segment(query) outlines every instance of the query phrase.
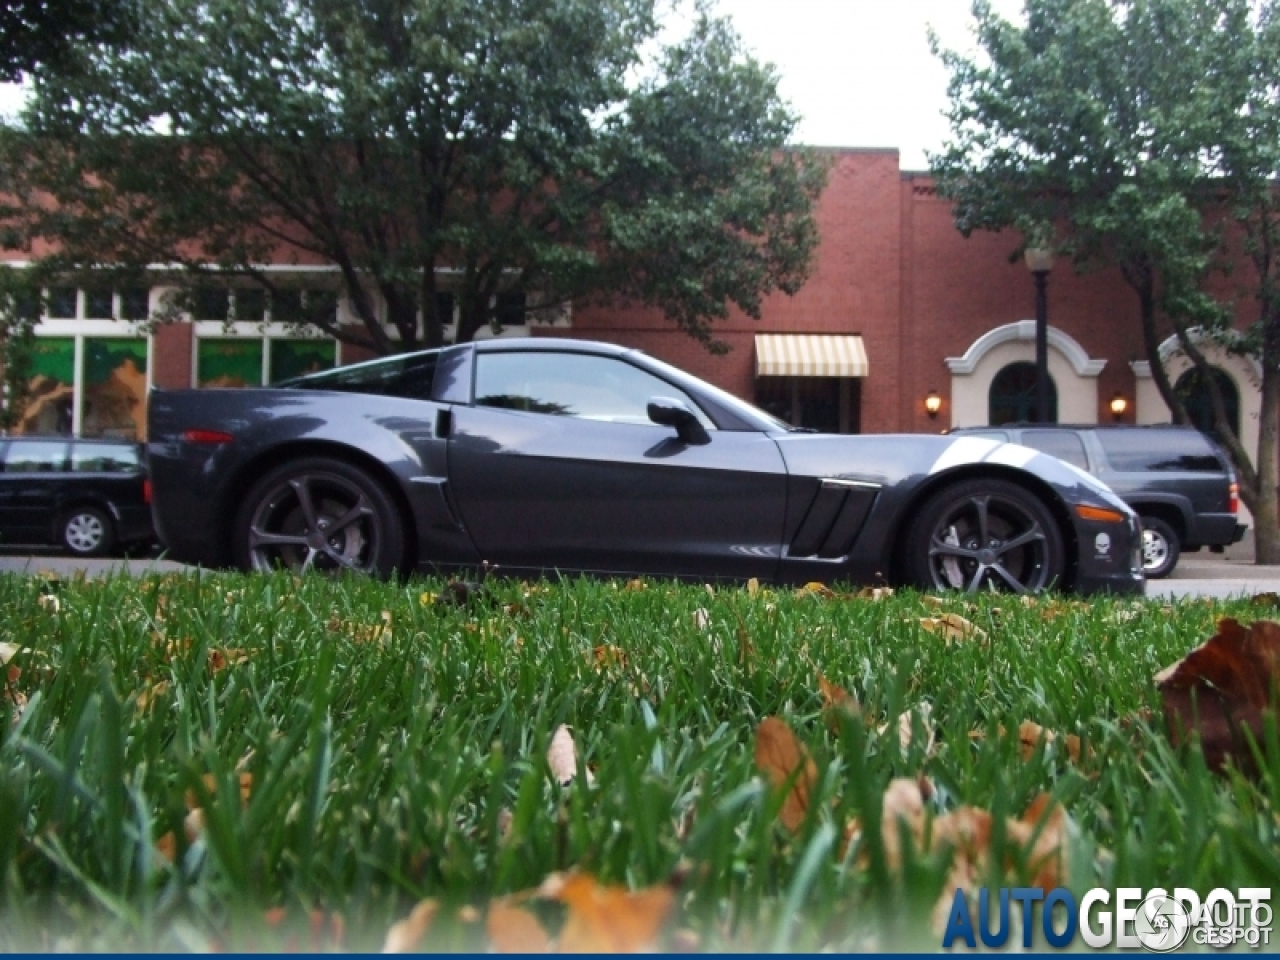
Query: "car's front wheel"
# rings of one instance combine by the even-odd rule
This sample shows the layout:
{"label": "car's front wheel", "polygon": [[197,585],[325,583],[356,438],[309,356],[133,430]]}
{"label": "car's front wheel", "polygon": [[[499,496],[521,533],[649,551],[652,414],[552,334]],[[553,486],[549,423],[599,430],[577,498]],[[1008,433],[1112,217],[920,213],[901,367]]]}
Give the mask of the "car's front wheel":
{"label": "car's front wheel", "polygon": [[67,513],[61,521],[59,536],[62,545],[73,554],[79,556],[100,556],[106,554],[114,544],[114,532],[111,519],[105,511],[95,507],[85,506],[75,508]]}
{"label": "car's front wheel", "polygon": [[281,568],[302,572],[313,570],[332,572],[350,571],[386,576],[400,570],[406,552],[400,512],[382,484],[357,467],[343,461],[319,456],[289,462],[268,473],[250,489],[239,511],[235,530],[236,559],[242,569],[264,571]]}
{"label": "car's front wheel", "polygon": [[1036,593],[1060,583],[1066,563],[1062,535],[1050,511],[1039,498],[1021,486],[998,478],[977,478],[943,488],[926,501],[909,528],[906,544],[906,572],[912,583],[927,590],[961,590],[973,593],[983,589],[1007,592]]}
{"label": "car's front wheel", "polygon": [[1165,521],[1153,516],[1142,516],[1142,550],[1144,575],[1149,579],[1160,579],[1169,575],[1176,565],[1180,556],[1180,540],[1175,530]]}

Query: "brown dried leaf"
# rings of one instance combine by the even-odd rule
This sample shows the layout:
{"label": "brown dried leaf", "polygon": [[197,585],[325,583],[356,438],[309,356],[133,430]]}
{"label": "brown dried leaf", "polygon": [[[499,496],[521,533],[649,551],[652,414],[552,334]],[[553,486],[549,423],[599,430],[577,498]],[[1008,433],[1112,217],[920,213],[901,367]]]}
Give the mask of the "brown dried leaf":
{"label": "brown dried leaf", "polygon": [[143,688],[136,696],[135,707],[139,712],[146,711],[161,697],[167,692],[170,683],[166,680],[161,680]]}
{"label": "brown dried leaf", "polygon": [[632,892],[622,887],[601,886],[589,874],[572,874],[565,878],[556,898],[568,907],[568,914],[559,938],[558,948],[562,952],[622,953],[652,950],[659,932],[674,904],[674,892],[665,885]]}
{"label": "brown dried leaf", "polygon": [[6,642],[0,642],[0,665],[7,663],[14,656],[18,653],[21,648],[17,645]]}
{"label": "brown dried leaf", "polygon": [[58,613],[60,610],[60,600],[57,596],[49,594],[42,594],[38,599],[38,604],[45,610],[50,613]]}
{"label": "brown dried leaf", "polygon": [[1270,621],[1258,621],[1246,628],[1233,618],[1220,619],[1216,634],[1181,660],[1158,673],[1154,679],[1162,697],[1170,739],[1177,745],[1189,734],[1197,734],[1209,768],[1220,771],[1230,759],[1243,769],[1253,769],[1254,762],[1245,732],[1249,730],[1257,741],[1263,737],[1263,712],[1271,708],[1273,693],[1280,684],[1280,624]]}
{"label": "brown dried leaf", "polygon": [[628,591],[642,591],[647,589],[647,583],[642,579],[637,578],[627,581],[625,588]]}
{"label": "brown dried leaf", "polygon": [[818,677],[819,691],[822,697],[825,709],[832,710],[842,710],[854,717],[859,717],[861,713],[859,702],[853,695],[843,688],[828,681],[821,673]]}
{"label": "brown dried leaf", "polygon": [[247,652],[241,649],[229,648],[224,650],[216,648],[209,650],[209,666],[211,672],[216,673],[225,669],[229,666],[246,664],[249,659]]}
{"label": "brown dried leaf", "polygon": [[[928,756],[934,751],[936,734],[931,720],[931,709],[928,703],[922,703],[916,708],[898,715],[897,730],[900,747],[904,753],[909,750],[913,740],[914,717],[918,714],[925,737],[924,751]],[[889,725],[885,724],[877,728],[878,733],[883,736],[887,731]]]}
{"label": "brown dried leaf", "polygon": [[177,844],[175,835],[172,831],[168,831],[156,841],[155,846],[156,850],[164,859],[170,863],[175,862],[177,851]]}
{"label": "brown dried leaf", "polygon": [[939,616],[930,618],[919,618],[919,622],[922,628],[929,632],[943,636],[946,640],[986,639],[986,633],[981,629],[960,615],[953,613],[943,613]]}
{"label": "brown dried leaf", "polygon": [[[547,751],[547,760],[553,776],[563,787],[573,783],[578,767],[575,743],[567,725],[561,724],[554,733]],[[589,768],[586,772],[587,783],[591,784],[594,778]]]}
{"label": "brown dried leaf", "polygon": [[520,907],[513,905],[504,898],[495,901],[490,905],[486,919],[486,932],[493,950],[498,953],[551,953],[551,940],[539,921],[532,913]]}
{"label": "brown dried leaf", "polygon": [[796,590],[794,595],[798,598],[809,596],[815,596],[827,599],[832,599],[836,597],[836,593],[827,586],[821,582],[813,581]]}
{"label": "brown dried leaf", "polygon": [[777,717],[766,717],[758,727],[755,748],[755,760],[757,768],[767,775],[774,788],[793,780],[778,818],[789,831],[796,832],[803,824],[809,805],[810,794],[818,775],[816,766],[799,743],[788,725]]}
{"label": "brown dried leaf", "polygon": [[613,645],[603,644],[593,648],[592,654],[597,672],[612,669],[620,669],[625,667],[627,658],[623,650]]}
{"label": "brown dried leaf", "polygon": [[760,591],[760,583],[758,578],[752,577],[747,582],[746,588],[749,596],[754,597],[758,595]]}
{"label": "brown dried leaf", "polygon": [[894,589],[887,587],[864,587],[855,593],[855,597],[859,599],[868,599],[876,601],[894,596]]}
{"label": "brown dried leaf", "polygon": [[[1042,739],[1047,745],[1059,741],[1059,735],[1031,721],[1023,721],[1018,731],[1021,759],[1030,760]],[[1067,735],[1061,739],[1067,753],[1072,762],[1079,762],[1081,753],[1081,741],[1077,735]],[[1001,727],[1002,737],[1005,730]]]}
{"label": "brown dried leaf", "polygon": [[381,953],[405,953],[417,950],[433,922],[438,911],[439,906],[436,900],[430,898],[420,901],[406,918],[393,925],[387,933]]}

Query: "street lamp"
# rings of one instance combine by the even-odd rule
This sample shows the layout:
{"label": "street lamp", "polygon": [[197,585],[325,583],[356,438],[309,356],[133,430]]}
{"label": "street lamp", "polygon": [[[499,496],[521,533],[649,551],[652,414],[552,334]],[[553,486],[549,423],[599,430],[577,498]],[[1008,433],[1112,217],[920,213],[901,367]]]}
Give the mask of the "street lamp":
{"label": "street lamp", "polygon": [[1050,421],[1050,406],[1049,377],[1047,365],[1047,277],[1052,268],[1054,254],[1049,248],[1029,247],[1025,251],[1025,263],[1035,279],[1036,307],[1035,365],[1036,369],[1036,423],[1046,423]]}

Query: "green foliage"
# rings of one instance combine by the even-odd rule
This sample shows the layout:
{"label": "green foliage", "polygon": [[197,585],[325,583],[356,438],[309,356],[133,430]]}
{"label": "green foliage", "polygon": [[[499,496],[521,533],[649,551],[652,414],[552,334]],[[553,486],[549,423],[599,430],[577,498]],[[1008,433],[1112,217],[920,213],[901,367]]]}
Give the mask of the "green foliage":
{"label": "green foliage", "polygon": [[[1280,529],[1277,525],[1276,441],[1280,402],[1280,300],[1277,296],[1280,217],[1275,183],[1280,171],[1280,3],[1245,0],[1025,0],[1026,26],[1010,25],[981,0],[973,6],[982,58],[938,51],[949,68],[952,140],[931,162],[941,191],[955,202],[955,221],[963,232],[1014,227],[1024,232],[1049,229],[1054,245],[1081,268],[1117,266],[1137,296],[1142,333],[1156,381],[1177,422],[1188,417],[1160,362],[1157,347],[1172,332],[1193,364],[1207,372],[1209,363],[1198,344],[1207,340],[1258,359],[1264,369],[1262,421],[1257,452],[1246,451],[1228,422],[1217,383],[1208,376],[1217,432],[1235,463],[1243,497],[1258,521],[1260,562],[1280,560]],[[1208,293],[1207,280],[1214,271],[1229,271],[1241,257],[1242,242],[1254,271],[1240,270],[1222,295]]]}
{"label": "green foliage", "polygon": [[39,316],[40,292],[39,282],[34,271],[4,268],[0,272],[0,430],[10,430],[20,422],[29,399],[29,385],[33,364],[34,330]]}
{"label": "green foliage", "polygon": [[[1153,675],[1208,638],[1221,614],[1253,619],[1257,605],[1098,600],[1089,604],[990,596],[948,600],[988,636],[953,642],[917,626],[938,611],[910,592],[874,602],[696,585],[493,581],[465,606],[432,602],[443,584],[208,574],[51,583],[23,576],[0,576],[0,642],[20,645],[0,701],[0,947],[7,949],[280,949],[288,932],[266,927],[264,910],[283,906],[305,926],[308,910],[337,911],[346,919],[347,949],[377,950],[388,927],[422,896],[438,897],[445,918],[574,866],[637,887],[685,876],[679,921],[713,950],[765,949],[772,942],[803,951],[939,946],[928,916],[948,877],[946,860],[918,856],[900,876],[831,843],[847,816],[873,816],[890,777],[930,776],[938,814],[965,804],[1016,813],[1043,790],[1060,799],[1082,834],[1069,881],[1078,896],[1091,886],[1277,886],[1280,743],[1263,742],[1260,778],[1210,775],[1197,748],[1172,749],[1161,728]],[[804,825],[793,837],[776,823],[781,796],[765,787],[752,762],[755,729],[766,714],[785,717],[820,768]],[[595,783],[556,784],[544,758],[554,729],[567,723]],[[1080,763],[1045,745],[1023,759],[1017,737],[999,737],[1026,719],[1084,740]],[[856,694],[868,721],[829,725],[822,713],[819,673]],[[938,733],[934,752],[919,734],[903,748],[896,719],[927,702]],[[440,921],[431,946],[484,949],[480,925]],[[190,801],[205,809],[205,831],[188,843],[182,825]],[[163,859],[153,844],[170,831],[178,838],[176,862]],[[239,803],[237,773],[253,778],[248,802]],[[13,694],[30,698],[19,717]]]}
{"label": "green foliage", "polygon": [[[278,279],[260,268],[279,246],[336,267],[364,329],[339,328],[315,315],[300,320],[382,353],[440,342],[443,318],[436,315],[437,271],[448,269],[461,316],[458,340],[496,320],[495,297],[506,288],[525,290],[534,315],[583,297],[630,298],[662,308],[682,329],[710,343],[710,324],[735,304],[752,315],[770,290],[794,291],[803,282],[817,237],[810,209],[825,180],[825,165],[804,152],[784,149],[796,120],[777,95],[775,74],[746,55],[728,25],[699,9],[686,38],[661,48],[654,0],[271,0],[246,6],[236,0],[142,0],[139,30],[129,50],[87,50],[85,69],[72,76],[40,76],[23,130],[8,130],[0,147],[10,195],[26,199],[5,212],[26,241],[55,240],[63,267],[138,271],[155,262],[180,264],[196,279],[213,269],[245,276],[272,290]],[[377,298],[386,303],[386,323],[378,319]]]}
{"label": "green foliage", "polygon": [[0,7],[0,79],[10,82],[18,81],[22,75],[38,69],[60,71],[75,69],[77,44],[119,44],[127,42],[133,28],[134,0],[6,0]]}

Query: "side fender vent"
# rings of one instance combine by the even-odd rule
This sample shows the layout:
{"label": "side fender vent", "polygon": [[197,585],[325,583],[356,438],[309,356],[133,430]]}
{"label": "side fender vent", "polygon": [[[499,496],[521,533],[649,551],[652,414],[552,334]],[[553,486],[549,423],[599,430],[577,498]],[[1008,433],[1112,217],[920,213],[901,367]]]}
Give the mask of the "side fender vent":
{"label": "side fender vent", "polygon": [[856,537],[867,517],[880,489],[879,485],[829,478],[824,478],[790,546],[788,555],[792,557],[816,557],[820,559],[835,559],[848,554]]}

